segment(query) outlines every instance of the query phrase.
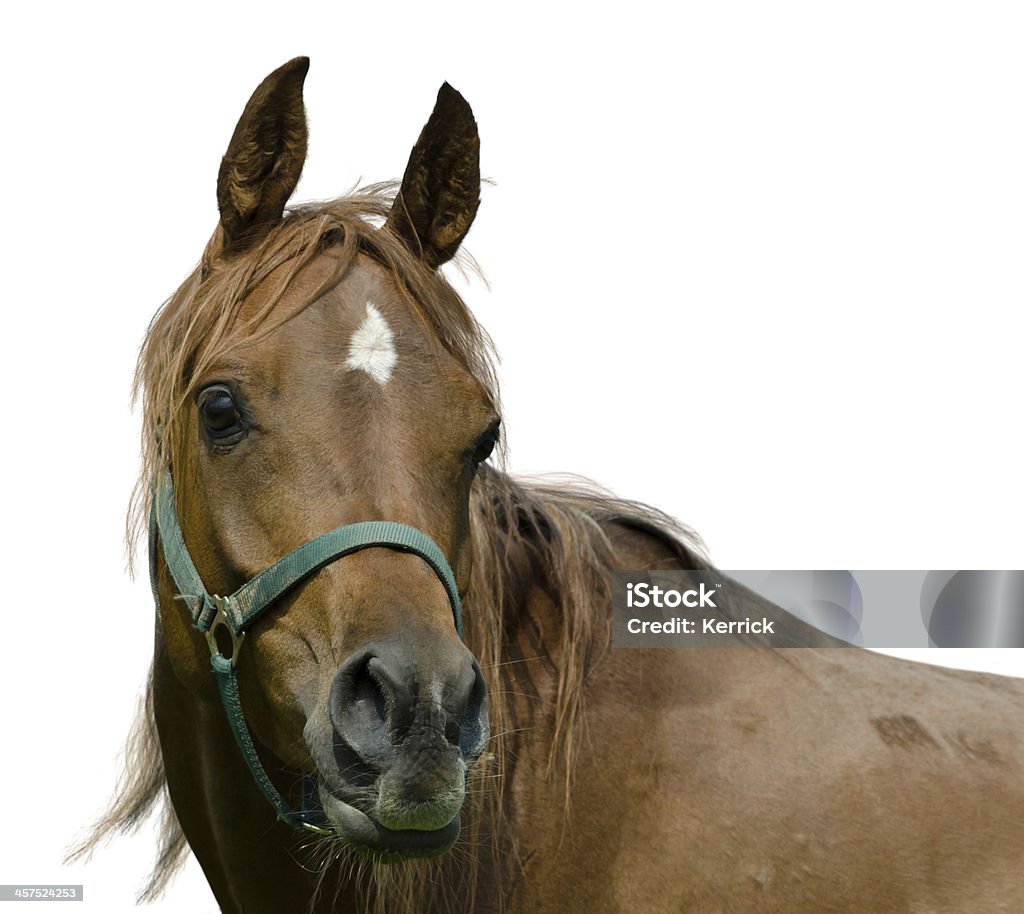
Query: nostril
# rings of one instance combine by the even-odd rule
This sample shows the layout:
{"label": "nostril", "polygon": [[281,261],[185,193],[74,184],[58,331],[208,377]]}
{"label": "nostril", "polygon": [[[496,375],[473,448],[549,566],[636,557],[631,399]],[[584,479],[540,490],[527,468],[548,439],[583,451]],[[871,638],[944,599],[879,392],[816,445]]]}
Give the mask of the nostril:
{"label": "nostril", "polygon": [[384,757],[403,739],[411,726],[414,704],[410,683],[406,684],[389,666],[389,658],[375,650],[365,650],[354,655],[343,664],[336,675],[329,698],[331,719],[335,732],[350,748],[367,761]]}
{"label": "nostril", "polygon": [[358,716],[368,725],[382,725],[386,723],[388,711],[387,706],[387,701],[379,681],[371,671],[371,665],[376,658],[369,658],[356,672],[353,678],[352,693],[352,699],[356,707]]}
{"label": "nostril", "polygon": [[454,739],[449,735],[449,740],[453,745],[457,745],[463,757],[474,762],[483,751],[489,736],[489,728],[487,710],[487,690],[482,674],[475,659],[472,664],[474,679],[467,700],[463,716]]}
{"label": "nostril", "polygon": [[446,740],[451,745],[456,746],[460,745],[462,725],[462,721],[453,715],[449,714],[446,717],[444,731]]}
{"label": "nostril", "polygon": [[335,732],[359,753],[379,751],[381,743],[385,741],[388,728],[389,702],[385,684],[374,674],[373,665],[376,658],[370,652],[351,657],[339,670],[332,686],[329,701],[330,718]]}
{"label": "nostril", "polygon": [[413,723],[413,713],[417,690],[415,679],[398,675],[392,666],[396,666],[398,670],[405,669],[392,661],[391,666],[384,657],[373,656],[368,660],[366,673],[376,687],[384,703],[384,719],[395,743],[402,742]]}

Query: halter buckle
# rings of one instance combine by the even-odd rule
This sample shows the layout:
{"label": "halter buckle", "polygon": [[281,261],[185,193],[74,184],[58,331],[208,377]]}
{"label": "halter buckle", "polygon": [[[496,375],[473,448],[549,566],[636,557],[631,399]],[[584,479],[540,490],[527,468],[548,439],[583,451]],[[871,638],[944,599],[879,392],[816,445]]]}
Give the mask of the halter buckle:
{"label": "halter buckle", "polygon": [[217,642],[216,632],[219,626],[226,630],[231,640],[231,654],[228,658],[232,668],[236,667],[241,645],[245,637],[245,632],[236,634],[228,620],[227,609],[229,602],[229,598],[218,595],[210,595],[210,600],[216,610],[214,617],[209,627],[204,633],[210,652],[212,656],[224,656]]}

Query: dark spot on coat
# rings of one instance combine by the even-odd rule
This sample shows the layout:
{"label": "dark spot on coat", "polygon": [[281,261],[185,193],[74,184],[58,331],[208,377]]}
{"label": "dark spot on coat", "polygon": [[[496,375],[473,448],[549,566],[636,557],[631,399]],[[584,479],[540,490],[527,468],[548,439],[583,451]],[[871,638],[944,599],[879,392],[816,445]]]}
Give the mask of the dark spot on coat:
{"label": "dark spot on coat", "polygon": [[877,718],[871,720],[886,745],[908,749],[924,747],[939,748],[939,744],[916,719],[908,715]]}

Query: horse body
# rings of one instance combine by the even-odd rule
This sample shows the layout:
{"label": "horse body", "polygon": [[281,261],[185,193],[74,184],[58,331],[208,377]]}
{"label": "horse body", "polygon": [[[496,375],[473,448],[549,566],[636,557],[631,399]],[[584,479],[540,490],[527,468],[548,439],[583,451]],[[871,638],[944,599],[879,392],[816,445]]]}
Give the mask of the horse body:
{"label": "horse body", "polygon": [[[270,75],[249,101],[222,165],[217,191],[222,219],[200,266],[155,320],[139,363],[146,400],[146,481],[164,469],[173,476],[183,534],[208,593],[229,594],[280,557],[339,525],[372,520],[397,521],[427,533],[449,559],[465,606],[465,644],[458,639],[445,589],[417,554],[371,547],[324,565],[286,592],[237,647],[241,706],[263,765],[279,794],[295,803],[304,779],[315,784],[327,823],[314,835],[277,819],[237,746],[209,666],[211,650],[178,592],[157,540],[152,555],[159,611],[151,692],[160,762],[145,726],[138,735],[152,764],[140,771],[98,833],[133,823],[167,790],[172,805],[159,874],[171,871],[188,841],[225,912],[339,911],[624,912],[1021,911],[1024,907],[1024,834],[1014,813],[1021,806],[1023,688],[1016,681],[946,671],[834,646],[800,649],[610,650],[610,570],[706,567],[698,543],[663,514],[585,489],[520,483],[485,462],[497,438],[498,405],[482,332],[436,269],[453,255],[477,212],[479,184],[476,125],[463,99],[446,85],[416,146],[395,201],[376,191],[283,214],[306,153],[301,87],[307,63],[298,59]],[[802,623],[750,593],[748,608],[814,638]]]}
{"label": "horse body", "polygon": [[[557,786],[528,776],[515,788],[530,816],[520,825],[533,853],[524,868],[515,910],[690,912],[939,912],[1016,911],[1024,909],[1024,832],[1020,821],[1024,744],[1020,730],[1006,725],[1021,713],[1024,683],[1002,677],[948,670],[848,648],[768,650],[749,647],[680,651],[615,650],[605,654],[588,681],[585,737],[573,780],[571,822],[560,828],[549,815],[559,804]],[[673,557],[646,536],[619,540],[621,568],[672,567]],[[791,623],[792,616],[755,597],[748,610]],[[523,767],[534,772],[542,740],[528,739],[534,758]]]}

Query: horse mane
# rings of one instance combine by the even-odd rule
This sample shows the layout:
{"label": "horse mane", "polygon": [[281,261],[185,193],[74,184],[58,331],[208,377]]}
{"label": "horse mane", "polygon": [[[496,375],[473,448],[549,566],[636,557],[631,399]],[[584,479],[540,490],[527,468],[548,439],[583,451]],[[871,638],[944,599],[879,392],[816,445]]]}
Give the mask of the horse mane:
{"label": "horse mane", "polygon": [[[479,848],[491,844],[497,865],[517,858],[514,829],[509,826],[502,788],[514,759],[521,721],[516,720],[517,664],[507,656],[531,596],[539,586],[555,607],[559,635],[554,643],[530,641],[540,659],[552,680],[550,706],[538,709],[554,720],[546,775],[564,778],[566,810],[583,714],[586,677],[610,641],[610,569],[616,565],[610,526],[628,527],[658,541],[682,567],[705,568],[704,546],[693,532],[651,507],[615,497],[582,479],[553,481],[516,479],[500,467],[482,465],[470,493],[472,578],[464,598],[467,643],[489,681],[492,744],[487,772],[471,779],[467,836],[468,856],[459,860],[459,879],[473,899],[477,890]],[[446,279],[425,267],[396,235],[382,228],[396,187],[381,183],[333,201],[297,207],[253,249],[221,265],[211,262],[218,236],[210,241],[199,265],[156,314],[140,351],[133,391],[143,402],[142,467],[129,513],[127,539],[130,556],[147,524],[150,482],[164,465],[175,466],[185,444],[181,414],[189,400],[191,379],[235,344],[272,332],[341,280],[360,251],[387,268],[412,307],[430,323],[437,340],[484,385],[496,406],[499,402],[492,342]],[[67,859],[86,856],[114,834],[131,832],[162,806],[159,848],[153,871],[138,900],[156,899],[187,857],[188,846],[169,800],[153,709],[151,676],[125,751],[126,772],[110,807]],[[444,866],[444,861],[413,861],[399,868],[411,878],[394,878],[395,866],[377,868],[375,908],[385,909],[384,891],[398,893],[389,902],[423,910],[423,890],[438,894],[438,881],[418,877],[417,865]],[[294,277],[327,245],[340,247],[337,265],[309,299],[286,308],[279,306]],[[250,291],[269,278],[277,284],[257,313],[241,321],[239,311]],[[501,856],[494,844],[496,834],[504,845]]]}

